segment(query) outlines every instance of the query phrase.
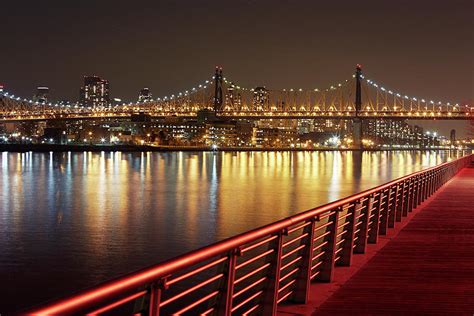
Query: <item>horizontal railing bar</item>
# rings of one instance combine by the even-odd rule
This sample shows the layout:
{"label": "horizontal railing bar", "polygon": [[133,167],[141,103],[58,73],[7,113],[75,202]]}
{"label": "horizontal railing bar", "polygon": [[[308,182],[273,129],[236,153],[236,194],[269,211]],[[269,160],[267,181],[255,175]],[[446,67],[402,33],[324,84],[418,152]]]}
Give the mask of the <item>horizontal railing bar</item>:
{"label": "horizontal railing bar", "polygon": [[257,256],[253,257],[253,258],[243,262],[236,266],[236,270],[237,270],[255,261],[256,261],[261,258],[266,256],[271,253],[275,251],[274,249],[270,249]]}
{"label": "horizontal railing bar", "polygon": [[339,221],[340,221],[352,215],[349,211],[348,213],[339,217]]}
{"label": "horizontal railing bar", "polygon": [[344,230],[342,231],[336,235],[336,238],[338,238],[347,233],[349,231],[346,230]]}
{"label": "horizontal railing bar", "polygon": [[248,278],[254,275],[263,270],[271,265],[271,263],[267,263],[245,275],[236,280],[235,279],[234,285],[236,285]]}
{"label": "horizontal railing bar", "polygon": [[328,244],[328,241],[326,241],[317,246],[313,248],[313,252],[314,251],[318,250]]}
{"label": "horizontal railing bar", "polygon": [[283,243],[282,248],[284,248],[290,245],[295,242],[300,240],[306,237],[307,235],[308,237],[308,233],[305,233],[301,235]]}
{"label": "horizontal railing bar", "polygon": [[327,213],[322,216],[319,217],[319,220],[322,220],[336,213],[336,211],[332,211],[332,212]]}
{"label": "horizontal railing bar", "polygon": [[256,309],[260,307],[260,305],[258,304],[254,306],[248,310],[242,313],[242,315],[247,315],[251,313],[256,310]]}
{"label": "horizontal railing bar", "polygon": [[295,280],[293,280],[289,282],[285,285],[282,287],[278,289],[278,293],[281,293],[282,292],[296,282],[296,278]]}
{"label": "horizontal railing bar", "polygon": [[225,275],[222,273],[220,273],[194,286],[164,301],[158,306],[163,307],[170,303],[175,301],[180,298],[185,296],[206,285],[211,283],[223,277]]}
{"label": "horizontal railing bar", "polygon": [[209,309],[202,313],[201,315],[208,315],[214,311],[216,309],[213,307]]}
{"label": "horizontal railing bar", "polygon": [[336,243],[336,247],[340,245],[341,244],[347,240],[344,238],[343,238]]}
{"label": "horizontal railing bar", "polygon": [[287,274],[279,279],[279,282],[281,282],[285,280],[289,277],[301,269],[298,267],[296,267],[296,268],[287,273]]}
{"label": "horizontal railing bar", "polygon": [[345,222],[340,225],[338,225],[337,229],[339,229],[346,226],[352,222],[348,221],[346,222]]}
{"label": "horizontal railing bar", "polygon": [[329,226],[334,223],[332,222],[334,221],[329,221],[329,222],[324,224],[320,226],[318,226],[315,228],[315,232],[316,231]]}
{"label": "horizontal railing bar", "polygon": [[303,258],[302,256],[299,256],[297,257],[286,264],[280,268],[280,271],[282,271],[287,268],[289,267]]}
{"label": "horizontal railing bar", "polygon": [[94,311],[92,312],[87,313],[87,315],[98,315],[105,312],[109,311],[117,307],[133,300],[140,297],[144,296],[149,291],[146,290],[133,294],[118,301],[110,304]]}
{"label": "horizontal railing bar", "polygon": [[246,287],[234,294],[232,297],[234,299],[236,298],[250,289],[251,289],[259,284],[265,280],[269,279],[267,277],[263,277],[258,280],[252,283]]}
{"label": "horizontal railing bar", "polygon": [[281,257],[282,260],[293,254],[298,251],[307,246],[304,244],[301,245],[297,247],[285,254]]}
{"label": "horizontal railing bar", "polygon": [[332,231],[329,231],[325,232],[326,233],[320,235],[315,238],[314,237],[314,241],[316,241],[330,234],[331,232]]}
{"label": "horizontal railing bar", "polygon": [[175,313],[172,314],[174,315],[180,315],[185,312],[188,311],[193,308],[211,298],[219,294],[219,291],[214,291],[200,299],[191,304],[186,307],[182,308],[182,309]]}
{"label": "horizontal railing bar", "polygon": [[276,235],[273,235],[259,242],[244,248],[241,251],[242,254],[258,247],[275,239],[279,236]]}
{"label": "horizontal railing bar", "polygon": [[228,260],[228,257],[225,257],[218,259],[198,268],[187,273],[172,279],[165,283],[169,286],[176,283],[205,270],[216,265],[225,261]]}
{"label": "horizontal railing bar", "polygon": [[326,253],[324,252],[326,251],[321,251],[323,252],[318,253],[316,256],[312,257],[311,261],[313,261],[317,259]]}
{"label": "horizontal railing bar", "polygon": [[315,279],[313,278],[320,274],[321,271],[317,270],[319,271],[317,271],[313,274],[312,274],[310,278],[313,279]]}
{"label": "horizontal railing bar", "polygon": [[293,228],[288,230],[288,234],[292,234],[291,233],[307,226],[311,224],[311,222],[305,222],[307,223],[303,223]]}
{"label": "horizontal railing bar", "polygon": [[262,290],[257,292],[245,300],[243,301],[239,304],[232,308],[231,312],[234,312],[240,308],[263,293],[263,291]]}
{"label": "horizontal railing bar", "polygon": [[294,293],[292,292],[294,291],[289,291],[289,292],[279,299],[278,298],[277,304],[278,304],[283,301],[289,296]]}

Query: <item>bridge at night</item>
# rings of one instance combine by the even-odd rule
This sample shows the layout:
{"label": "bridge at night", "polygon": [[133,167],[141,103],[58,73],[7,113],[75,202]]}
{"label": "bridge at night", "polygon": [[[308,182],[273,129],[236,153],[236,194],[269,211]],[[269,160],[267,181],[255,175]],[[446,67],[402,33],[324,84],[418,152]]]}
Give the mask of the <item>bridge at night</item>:
{"label": "bridge at night", "polygon": [[466,104],[444,102],[410,96],[385,87],[363,75],[359,65],[354,75],[347,79],[322,89],[303,90],[294,88],[278,90],[267,89],[266,87],[246,88],[223,76],[222,68],[218,68],[212,77],[193,87],[178,93],[145,102],[126,103],[105,107],[89,107],[78,104],[42,103],[11,94],[6,91],[0,92],[0,121],[48,120],[59,119],[125,118],[140,112],[156,118],[173,116],[195,118],[200,110],[214,111],[216,116],[229,119],[351,119],[360,118],[465,120],[474,117],[474,109]]}

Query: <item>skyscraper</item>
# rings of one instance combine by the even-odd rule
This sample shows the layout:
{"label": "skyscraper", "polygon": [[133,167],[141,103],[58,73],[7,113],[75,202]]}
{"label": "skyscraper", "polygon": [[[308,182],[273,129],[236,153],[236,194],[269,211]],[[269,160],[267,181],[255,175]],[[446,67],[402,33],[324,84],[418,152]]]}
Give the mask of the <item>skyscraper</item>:
{"label": "skyscraper", "polygon": [[80,103],[86,106],[92,107],[109,106],[110,104],[109,86],[109,82],[97,76],[84,76],[84,85],[80,91]]}
{"label": "skyscraper", "polygon": [[49,92],[49,88],[44,86],[38,86],[35,94],[33,98],[35,102],[46,103],[48,100]]}
{"label": "skyscraper", "polygon": [[268,90],[264,87],[257,87],[254,89],[253,102],[254,110],[263,110],[267,104],[268,100]]}
{"label": "skyscraper", "polygon": [[146,88],[141,89],[138,97],[138,101],[141,102],[147,102],[152,100],[152,95],[150,91],[150,89],[145,87]]}

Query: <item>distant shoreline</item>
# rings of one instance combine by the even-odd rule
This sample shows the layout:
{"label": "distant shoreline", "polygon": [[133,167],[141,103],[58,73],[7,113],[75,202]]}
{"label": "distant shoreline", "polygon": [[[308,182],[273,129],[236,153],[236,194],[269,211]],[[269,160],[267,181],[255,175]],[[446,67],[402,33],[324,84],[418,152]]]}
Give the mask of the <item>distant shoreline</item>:
{"label": "distant shoreline", "polygon": [[[209,147],[187,146],[180,147],[166,146],[130,145],[71,145],[49,144],[0,144],[0,152],[85,152],[114,152],[118,151],[123,152],[177,152],[181,151],[190,152],[211,152],[214,150]],[[268,148],[238,147],[224,147],[216,149],[219,152],[246,152],[255,151],[259,152],[272,151],[293,151],[297,152],[302,151],[361,151],[360,149],[347,149],[325,148],[313,148],[309,149],[303,148]],[[399,151],[403,150],[414,151],[439,150],[459,150],[457,149],[432,149],[428,148],[424,149],[406,148],[372,148],[370,149],[363,149],[363,151]]]}

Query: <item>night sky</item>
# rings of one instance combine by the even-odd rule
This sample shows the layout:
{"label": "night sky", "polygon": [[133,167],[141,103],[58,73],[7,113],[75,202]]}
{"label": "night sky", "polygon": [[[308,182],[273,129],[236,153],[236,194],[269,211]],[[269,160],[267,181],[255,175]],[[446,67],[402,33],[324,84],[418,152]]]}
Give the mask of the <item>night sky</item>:
{"label": "night sky", "polygon": [[[84,75],[96,74],[110,81],[112,97],[135,101],[140,87],[149,87],[155,97],[171,94],[186,89],[211,76],[215,65],[224,66],[224,75],[245,86],[265,85],[272,88],[320,88],[348,78],[353,72],[356,63],[362,63],[365,74],[388,88],[413,96],[456,103],[474,99],[474,0],[323,1],[239,1],[213,1],[199,0],[153,1],[149,3],[138,1],[63,1],[46,1],[3,1],[1,18],[0,81],[8,91],[20,96],[31,97],[37,85],[49,85],[52,99],[69,99],[75,101]],[[431,122],[424,125],[446,133],[453,126],[460,134],[466,131],[467,123],[447,123]]]}

